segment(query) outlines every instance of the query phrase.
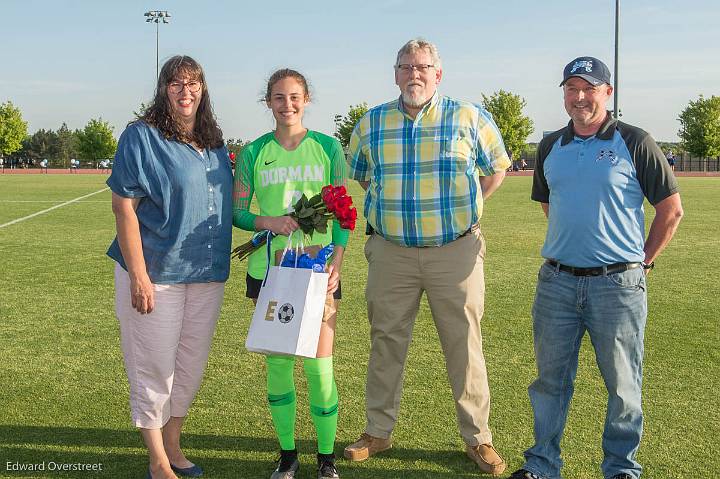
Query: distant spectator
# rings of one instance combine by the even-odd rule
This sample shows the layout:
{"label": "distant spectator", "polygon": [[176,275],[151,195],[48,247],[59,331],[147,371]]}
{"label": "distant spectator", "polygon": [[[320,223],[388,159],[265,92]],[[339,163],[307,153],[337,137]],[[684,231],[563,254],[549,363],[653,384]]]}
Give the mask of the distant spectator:
{"label": "distant spectator", "polygon": [[520,165],[522,170],[525,171],[527,167],[527,163],[525,159],[523,158],[519,161],[521,161]]}
{"label": "distant spectator", "polygon": [[77,160],[73,158],[73,159],[70,160],[70,172],[73,173],[77,173],[77,170],[79,166],[79,160]]}
{"label": "distant spectator", "polygon": [[668,150],[666,154],[666,158],[670,167],[672,171],[674,171],[675,163],[675,159],[676,161],[674,154],[672,150]]}
{"label": "distant spectator", "polygon": [[511,162],[511,167],[507,170],[510,171],[517,172],[519,169],[517,160],[514,158],[512,152],[508,151],[507,153],[509,158]]}
{"label": "distant spectator", "polygon": [[48,170],[48,161],[47,159],[43,159],[39,164],[40,167],[43,172],[47,174]]}
{"label": "distant spectator", "polygon": [[105,159],[101,161],[100,161],[99,165],[101,173],[108,173],[109,171],[110,160],[109,159]]}
{"label": "distant spectator", "polygon": [[0,158],[0,168],[1,168],[3,173],[4,173],[5,165],[4,160],[1,156]]}

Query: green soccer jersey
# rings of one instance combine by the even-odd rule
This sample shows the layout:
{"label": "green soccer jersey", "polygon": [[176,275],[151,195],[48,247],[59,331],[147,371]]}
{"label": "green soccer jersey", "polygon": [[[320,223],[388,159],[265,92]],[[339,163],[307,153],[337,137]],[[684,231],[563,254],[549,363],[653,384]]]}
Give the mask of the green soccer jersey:
{"label": "green soccer jersey", "polygon": [[[260,216],[280,216],[293,211],[293,206],[304,192],[308,198],[320,192],[323,186],[330,184],[341,185],[345,183],[345,160],[342,148],[337,139],[309,130],[295,150],[289,151],[279,144],[272,131],[260,137],[245,147],[235,172],[234,199],[234,224],[243,229],[253,231],[256,216],[248,211],[253,194],[257,199]],[[332,241],[337,245],[346,246],[349,231],[340,228],[334,221],[326,234],[316,232],[306,244],[327,245]],[[263,248],[249,256],[248,274],[255,279],[264,279],[267,264],[267,249]],[[272,240],[271,258],[287,245],[287,236],[277,236]],[[303,233],[296,233],[292,238],[297,242]]]}

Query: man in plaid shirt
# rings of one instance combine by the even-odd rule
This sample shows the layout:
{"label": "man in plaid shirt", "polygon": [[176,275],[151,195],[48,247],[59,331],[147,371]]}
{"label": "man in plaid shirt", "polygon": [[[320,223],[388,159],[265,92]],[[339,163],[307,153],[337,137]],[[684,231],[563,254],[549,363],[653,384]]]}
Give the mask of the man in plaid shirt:
{"label": "man in plaid shirt", "polygon": [[360,439],[345,449],[345,456],[352,461],[360,461],[391,447],[391,436],[398,414],[404,366],[422,293],[426,293],[445,356],[461,434],[466,444],[467,455],[486,473],[501,474],[507,465],[492,445],[492,436],[488,425],[490,396],[482,345],[480,323],[484,307],[484,274],[485,241],[479,227],[484,201],[499,187],[510,164],[501,136],[489,113],[476,104],[439,95],[436,90],[443,73],[436,45],[417,38],[404,45],[398,53],[395,67],[395,81],[401,92],[399,99],[371,108],[355,127],[349,146],[350,178],[356,179],[367,192],[364,205],[370,237],[364,247],[369,269],[366,295],[371,331],[371,347],[366,388],[367,426]]}

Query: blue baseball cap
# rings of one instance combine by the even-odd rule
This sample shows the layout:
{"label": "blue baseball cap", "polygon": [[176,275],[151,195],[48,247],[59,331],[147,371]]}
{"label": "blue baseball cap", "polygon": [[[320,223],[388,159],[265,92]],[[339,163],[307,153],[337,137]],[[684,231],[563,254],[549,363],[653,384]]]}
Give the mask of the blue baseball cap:
{"label": "blue baseball cap", "polygon": [[610,84],[611,76],[609,69],[602,61],[593,57],[586,56],[576,58],[565,66],[563,74],[563,80],[559,86],[564,85],[570,77],[580,77],[595,86],[607,83]]}

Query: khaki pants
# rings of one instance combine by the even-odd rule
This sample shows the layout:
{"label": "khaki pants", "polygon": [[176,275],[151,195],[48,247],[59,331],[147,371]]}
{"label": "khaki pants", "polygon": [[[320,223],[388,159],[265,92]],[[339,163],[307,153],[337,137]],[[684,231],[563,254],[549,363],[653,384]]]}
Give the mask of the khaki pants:
{"label": "khaki pants", "polygon": [[426,293],[445,357],[448,375],[455,403],[460,433],[467,445],[490,443],[493,439],[488,425],[490,396],[482,345],[480,324],[484,307],[484,279],[483,266],[485,251],[484,238],[478,229],[441,247],[416,248],[398,246],[377,235],[371,236],[364,247],[369,266],[366,294],[368,313],[371,329],[371,348],[366,387],[367,433],[375,437],[390,438],[398,415],[405,362],[422,293]]}
{"label": "khaki pants", "polygon": [[121,345],[130,388],[130,404],[132,421],[137,428],[160,429],[171,417],[185,417],[200,386],[208,358],[211,342],[222,303],[225,283],[207,283],[154,285],[155,308],[151,314],[140,315],[131,305],[130,280],[127,272],[117,264],[115,270],[116,313],[120,324]]}

